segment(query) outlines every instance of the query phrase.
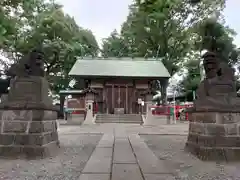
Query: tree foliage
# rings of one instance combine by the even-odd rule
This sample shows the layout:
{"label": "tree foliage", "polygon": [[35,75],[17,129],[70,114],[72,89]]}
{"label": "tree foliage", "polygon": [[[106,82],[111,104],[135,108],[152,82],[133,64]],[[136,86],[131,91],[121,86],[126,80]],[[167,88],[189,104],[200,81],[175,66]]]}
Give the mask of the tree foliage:
{"label": "tree foliage", "polygon": [[[53,90],[57,91],[63,88],[67,88],[71,79],[68,77],[68,73],[78,57],[87,56],[97,56],[99,50],[97,42],[91,31],[78,26],[73,18],[63,12],[61,5],[51,2],[39,0],[32,0],[28,1],[22,0],[13,1],[5,0],[0,2],[0,15],[2,12],[4,16],[0,17],[0,29],[0,49],[4,55],[11,61],[16,63],[33,48],[39,45],[42,45],[45,55],[45,64],[47,77],[49,80]],[[0,61],[4,66],[5,71],[10,65],[4,60]]]}
{"label": "tree foliage", "polygon": [[[157,58],[163,61],[164,64],[169,71],[171,75],[175,74],[179,69],[187,53],[192,50],[193,41],[191,37],[193,32],[191,28],[199,21],[212,15],[220,13],[224,6],[224,0],[216,1],[203,1],[196,4],[189,3],[189,0],[147,0],[145,1],[135,0],[131,6],[129,15],[126,21],[123,23],[120,36],[119,36],[113,40],[112,35],[104,41],[104,53],[108,52],[108,55],[114,56],[125,55],[137,57],[146,57]],[[118,52],[124,48],[124,53],[112,53],[114,52]]]}
{"label": "tree foliage", "polygon": [[129,48],[127,42],[126,44],[122,36],[115,30],[114,30],[109,37],[103,40],[102,45],[102,55],[105,57],[125,57],[129,56]]}
{"label": "tree foliage", "polygon": [[[238,48],[234,45],[233,40],[235,33],[233,30],[228,27],[226,27],[216,19],[209,18],[211,19],[205,19],[196,24],[197,25],[193,27],[197,37],[194,46],[195,51],[212,51],[217,53],[221,60],[227,63],[232,65],[234,67],[239,67],[239,58],[240,52]],[[187,95],[193,91],[195,91],[199,84],[201,80],[200,75],[200,52],[196,57],[190,57],[188,61],[185,66],[187,72],[184,76],[183,80],[180,83],[181,91],[186,93]]]}
{"label": "tree foliage", "polygon": [[193,91],[196,91],[201,80],[201,76],[200,61],[198,58],[194,57],[193,58],[185,63],[184,66],[187,72],[183,75],[183,79],[180,82],[178,86],[179,87],[178,91],[185,94],[185,96],[190,97],[192,97]]}
{"label": "tree foliage", "polygon": [[[213,1],[204,0],[197,2],[193,2],[189,0],[135,0],[133,4],[130,7],[130,12],[125,22],[123,23],[120,35],[115,36],[111,36],[105,40],[103,44],[104,54],[108,56],[122,56],[154,58],[161,60],[172,76],[184,66],[188,55],[192,53],[192,51],[196,51],[195,42],[200,35],[196,34],[195,28],[197,23],[208,17],[214,16],[221,17],[221,12],[224,8],[225,2],[224,0],[211,0]],[[197,84],[198,79],[197,78],[189,82],[185,79],[185,87],[192,83]],[[164,84],[161,84],[161,92],[164,97]]]}
{"label": "tree foliage", "polygon": [[233,30],[226,26],[225,26],[216,19],[210,18],[203,20],[196,24],[195,29],[196,33],[198,37],[195,44],[195,48],[198,50],[204,50],[216,52],[221,59],[221,60],[233,65],[238,62],[238,51],[236,46],[233,42],[234,38],[233,38],[236,34]]}

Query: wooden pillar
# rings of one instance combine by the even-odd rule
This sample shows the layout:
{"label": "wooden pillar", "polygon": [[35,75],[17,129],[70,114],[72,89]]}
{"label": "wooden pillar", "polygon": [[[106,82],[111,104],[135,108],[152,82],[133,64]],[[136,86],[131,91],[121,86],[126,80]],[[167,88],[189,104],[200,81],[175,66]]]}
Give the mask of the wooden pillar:
{"label": "wooden pillar", "polygon": [[136,104],[136,94],[137,90],[136,92],[136,87],[134,84],[133,89],[133,94],[131,98],[131,107],[130,111],[131,115],[132,113],[136,114],[137,113]]}
{"label": "wooden pillar", "polygon": [[[114,97],[114,85],[112,83],[112,108],[114,109],[115,108]],[[112,112],[112,109],[111,110]]]}
{"label": "wooden pillar", "polygon": [[107,87],[103,86],[102,96],[103,104],[103,113],[106,113],[106,107],[107,101],[106,96],[107,98],[106,93],[106,88]]}
{"label": "wooden pillar", "polygon": [[109,87],[105,86],[106,90],[105,91],[105,103],[106,113],[109,114],[109,110],[111,110],[109,108],[111,107],[110,104],[108,97],[109,91]]}
{"label": "wooden pillar", "polygon": [[120,91],[121,89],[119,84],[118,89],[118,97],[117,101],[118,105],[118,108],[121,108],[121,92]]}

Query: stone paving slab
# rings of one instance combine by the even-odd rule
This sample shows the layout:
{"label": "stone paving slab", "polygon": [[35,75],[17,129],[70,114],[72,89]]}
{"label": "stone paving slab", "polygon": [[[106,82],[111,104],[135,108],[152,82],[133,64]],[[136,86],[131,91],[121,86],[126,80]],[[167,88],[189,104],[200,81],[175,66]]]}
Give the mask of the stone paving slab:
{"label": "stone paving slab", "polygon": [[113,164],[112,180],[144,180],[142,176],[138,165],[136,164]]}
{"label": "stone paving slab", "polygon": [[80,180],[110,180],[110,174],[82,174],[79,179]]}
{"label": "stone paving slab", "polygon": [[139,135],[131,135],[129,138],[133,149],[137,159],[137,161],[143,173],[146,174],[166,173],[172,174],[175,172],[166,161],[162,161],[158,159],[155,155],[148,147],[145,143],[140,137]]}
{"label": "stone paving slab", "polygon": [[104,134],[101,140],[97,146],[97,148],[113,148],[114,140],[114,135],[112,134]]}
{"label": "stone paving slab", "polygon": [[112,154],[112,148],[96,148],[93,153],[83,170],[82,172],[83,174],[94,173],[106,173],[110,174],[111,170]]}
{"label": "stone paving slab", "polygon": [[[109,134],[105,134],[101,139],[99,142],[99,144],[96,148],[92,154],[92,155],[84,168],[82,172],[84,174],[89,174],[96,173],[94,174],[100,173],[100,174],[104,173],[109,174],[111,173],[111,167],[113,155],[113,148],[111,143],[113,143],[112,135],[109,136]],[[106,147],[107,146],[109,147]]]}
{"label": "stone paving slab", "polygon": [[115,139],[114,151],[113,162],[114,163],[136,163],[136,160],[131,147],[129,142],[128,138],[123,138],[125,139]]}
{"label": "stone paving slab", "polygon": [[175,177],[171,175],[161,174],[145,174],[144,176],[145,180],[176,180],[176,178]]}

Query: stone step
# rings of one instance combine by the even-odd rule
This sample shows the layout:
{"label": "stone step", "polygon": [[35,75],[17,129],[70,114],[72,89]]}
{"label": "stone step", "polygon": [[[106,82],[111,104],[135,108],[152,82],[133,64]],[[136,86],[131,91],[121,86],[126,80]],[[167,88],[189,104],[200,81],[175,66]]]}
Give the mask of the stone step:
{"label": "stone step", "polygon": [[132,116],[141,115],[139,114],[102,114],[98,113],[97,115],[104,116]]}
{"label": "stone step", "polygon": [[131,121],[137,121],[142,119],[140,118],[127,118],[129,119],[121,118],[95,118],[98,120],[107,120],[105,119],[110,120],[118,120]]}
{"label": "stone step", "polygon": [[144,121],[140,120],[131,121],[127,120],[129,121],[117,120],[108,120],[104,119],[106,120],[95,120],[96,123],[141,123]]}
{"label": "stone step", "polygon": [[100,119],[96,118],[96,120],[103,121],[107,121],[105,120],[110,121],[141,121],[140,117],[139,119],[116,119],[118,118],[114,119],[102,118]]}
{"label": "stone step", "polygon": [[124,120],[126,121],[131,120],[129,121],[134,120],[141,120],[142,118],[141,117],[137,118],[100,118],[96,117],[96,119],[101,120],[106,120],[104,119],[113,120]]}
{"label": "stone step", "polygon": [[98,118],[120,118],[125,119],[134,118],[138,118],[142,116],[99,116],[97,115]]}
{"label": "stone step", "polygon": [[98,117],[107,118],[105,117],[110,118],[128,118],[141,117],[139,116],[101,116],[97,115]]}
{"label": "stone step", "polygon": [[120,115],[112,114],[98,114],[96,117],[96,118],[95,122],[98,123],[126,123],[139,124],[143,123],[141,115],[137,114],[124,114]]}
{"label": "stone step", "polygon": [[96,121],[123,121],[127,122],[132,121],[136,122],[137,121],[142,121],[142,119],[109,119],[105,118],[107,119],[96,119]]}
{"label": "stone step", "polygon": [[117,121],[104,121],[106,122],[102,121],[104,122],[100,121],[96,121],[95,123],[120,123],[133,124],[142,124],[142,122],[135,122],[137,121],[133,122],[129,122]]}

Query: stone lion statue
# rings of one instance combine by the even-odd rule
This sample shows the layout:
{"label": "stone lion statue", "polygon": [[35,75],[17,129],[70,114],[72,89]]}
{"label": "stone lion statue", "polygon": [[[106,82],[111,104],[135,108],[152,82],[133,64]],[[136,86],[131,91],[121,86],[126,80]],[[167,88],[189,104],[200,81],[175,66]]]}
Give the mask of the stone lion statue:
{"label": "stone lion statue", "polygon": [[12,65],[7,72],[7,75],[14,77],[17,76],[21,77],[32,76],[39,76],[43,77],[45,75],[44,70],[44,55],[43,51],[39,48],[35,48],[37,49],[33,49],[29,54],[25,56],[17,63]]}

